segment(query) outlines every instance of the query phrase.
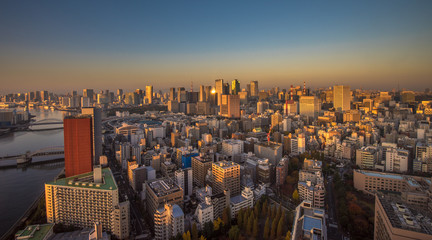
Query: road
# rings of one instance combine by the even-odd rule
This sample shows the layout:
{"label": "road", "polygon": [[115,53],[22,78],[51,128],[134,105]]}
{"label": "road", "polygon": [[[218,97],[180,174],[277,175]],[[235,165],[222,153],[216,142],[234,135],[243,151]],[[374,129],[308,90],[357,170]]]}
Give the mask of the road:
{"label": "road", "polygon": [[332,239],[336,240],[343,239],[343,234],[339,231],[336,210],[336,205],[333,188],[333,179],[331,176],[327,179],[326,190],[326,200],[328,204],[327,214],[328,214],[327,224],[328,240]]}

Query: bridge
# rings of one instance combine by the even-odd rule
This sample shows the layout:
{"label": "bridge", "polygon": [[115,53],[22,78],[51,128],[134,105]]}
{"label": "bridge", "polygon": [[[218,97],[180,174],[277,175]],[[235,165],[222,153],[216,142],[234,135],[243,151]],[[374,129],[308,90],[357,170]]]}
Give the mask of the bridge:
{"label": "bridge", "polygon": [[42,125],[59,124],[63,124],[63,121],[58,119],[50,118],[52,119],[45,119],[34,122],[29,122],[28,125]]}
{"label": "bridge", "polygon": [[17,155],[6,156],[0,157],[0,161],[5,160],[9,160],[16,159],[16,163],[18,164],[22,164],[31,162],[33,157],[44,156],[55,155],[59,155],[64,154],[64,147],[62,146],[54,146],[52,147],[48,147],[37,150],[32,152],[28,151],[26,153]]}

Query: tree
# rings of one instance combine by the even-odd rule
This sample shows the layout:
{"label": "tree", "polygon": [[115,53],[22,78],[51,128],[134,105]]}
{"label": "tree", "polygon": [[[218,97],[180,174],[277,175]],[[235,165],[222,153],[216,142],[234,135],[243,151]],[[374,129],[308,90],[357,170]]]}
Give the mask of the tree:
{"label": "tree", "polygon": [[271,219],[274,219],[276,214],[276,209],[275,205],[272,205],[271,210]]}
{"label": "tree", "polygon": [[300,201],[299,200],[299,196],[298,191],[299,190],[295,189],[292,195],[293,200],[296,202]]}
{"label": "tree", "polygon": [[200,236],[199,240],[207,240],[202,234],[201,237]]}
{"label": "tree", "polygon": [[241,209],[238,213],[237,218],[237,222],[240,229],[243,229],[243,209]]}
{"label": "tree", "polygon": [[211,238],[213,234],[213,230],[214,226],[212,222],[210,221],[209,221],[204,224],[204,231],[203,229],[204,236],[208,237],[206,238]]}
{"label": "tree", "polygon": [[185,231],[182,236],[183,240],[188,240],[187,237],[187,235]]}
{"label": "tree", "polygon": [[255,239],[258,235],[259,226],[258,223],[258,217],[257,216],[254,220],[253,229],[253,231],[252,235]]}
{"label": "tree", "polygon": [[184,240],[191,240],[191,236],[190,231],[187,231],[187,233],[183,233],[183,237],[182,235],[183,239]]}
{"label": "tree", "polygon": [[267,208],[268,202],[266,199],[262,207],[261,216],[264,217],[265,217],[267,213]]}
{"label": "tree", "polygon": [[248,211],[245,211],[243,215],[243,221],[242,230],[246,230],[248,222],[248,215],[249,217]]}
{"label": "tree", "polygon": [[288,230],[285,237],[285,240],[291,240],[291,234],[290,230]]}
{"label": "tree", "polygon": [[191,231],[192,239],[193,240],[198,240],[198,230],[196,224],[197,223],[193,223],[192,228],[192,233]]}
{"label": "tree", "polygon": [[252,235],[252,231],[254,218],[254,214],[252,211],[248,219],[246,231],[248,235]]}
{"label": "tree", "polygon": [[224,224],[224,225],[229,226],[231,222],[231,211],[229,207],[226,207],[223,212],[222,216],[222,220]]}
{"label": "tree", "polygon": [[271,239],[274,239],[276,236],[276,234],[278,223],[275,219],[273,219],[271,227],[270,236]]}
{"label": "tree", "polygon": [[259,216],[260,210],[261,212],[261,205],[259,201],[255,204],[254,208],[254,212],[255,216]]}
{"label": "tree", "polygon": [[268,239],[269,238],[270,224],[270,218],[268,217],[265,223],[264,229],[263,236],[264,239]]}
{"label": "tree", "polygon": [[282,216],[279,221],[277,229],[277,238],[281,238],[282,236],[282,234],[284,226],[284,217]]}
{"label": "tree", "polygon": [[237,225],[235,225],[231,227],[228,233],[229,239],[233,240],[237,240],[239,239],[240,231],[240,230]]}
{"label": "tree", "polygon": [[214,219],[213,225],[214,225],[213,229],[214,231],[218,231],[220,229],[220,225],[222,222],[223,221],[219,218],[218,217],[215,221]]}

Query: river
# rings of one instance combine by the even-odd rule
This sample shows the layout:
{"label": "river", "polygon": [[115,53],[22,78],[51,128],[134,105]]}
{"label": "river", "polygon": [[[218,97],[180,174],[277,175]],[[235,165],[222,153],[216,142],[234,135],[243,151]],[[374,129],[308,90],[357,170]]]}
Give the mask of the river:
{"label": "river", "polygon": [[[2,236],[24,213],[33,202],[44,190],[44,183],[53,180],[60,172],[64,168],[64,163],[56,164],[48,164],[36,165],[23,168],[16,168],[0,169],[0,236]],[[58,130],[13,132],[6,135],[0,136],[0,156],[21,154],[27,151],[34,151],[43,148],[57,146],[63,146],[63,129]],[[41,109],[33,109],[29,112],[35,116],[37,121],[43,120],[62,121],[66,113],[56,111]],[[51,128],[58,127],[58,125],[47,125],[46,128]],[[37,126],[38,129],[43,126]]]}

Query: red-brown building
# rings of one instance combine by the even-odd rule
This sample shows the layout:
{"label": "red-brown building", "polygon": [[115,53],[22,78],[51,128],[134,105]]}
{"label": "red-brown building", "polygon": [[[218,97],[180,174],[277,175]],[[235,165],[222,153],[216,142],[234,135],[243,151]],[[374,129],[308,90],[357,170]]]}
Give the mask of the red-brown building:
{"label": "red-brown building", "polygon": [[70,117],[64,119],[64,142],[65,164],[65,169],[66,177],[68,177],[76,175],[93,171],[93,141],[92,124],[92,120],[91,116],[81,116],[77,117]]}

